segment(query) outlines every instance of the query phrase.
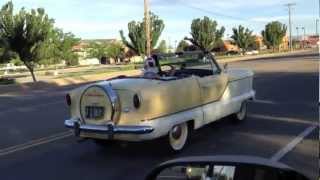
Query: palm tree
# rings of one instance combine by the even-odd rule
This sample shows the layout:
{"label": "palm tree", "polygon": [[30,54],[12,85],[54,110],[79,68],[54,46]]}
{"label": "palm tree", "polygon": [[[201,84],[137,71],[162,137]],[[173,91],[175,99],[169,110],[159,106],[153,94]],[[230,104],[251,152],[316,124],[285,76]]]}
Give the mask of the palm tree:
{"label": "palm tree", "polygon": [[242,53],[245,53],[254,42],[254,36],[252,35],[252,31],[251,31],[247,28],[242,27],[244,26],[239,25],[238,28],[233,28],[233,35],[231,37],[233,40],[234,44],[235,44],[240,48],[241,48]]}

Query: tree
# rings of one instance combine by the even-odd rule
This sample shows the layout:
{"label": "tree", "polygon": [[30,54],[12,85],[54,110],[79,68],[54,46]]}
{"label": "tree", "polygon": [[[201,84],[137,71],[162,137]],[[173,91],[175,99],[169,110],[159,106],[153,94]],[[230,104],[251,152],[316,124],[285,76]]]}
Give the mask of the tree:
{"label": "tree", "polygon": [[168,50],[166,43],[166,41],[164,40],[162,40],[157,48],[157,51],[161,53],[167,53],[167,48]]}
{"label": "tree", "polygon": [[114,43],[110,43],[107,47],[107,56],[114,59],[117,63],[117,61],[125,56],[125,50],[123,46],[121,46],[123,45],[117,42],[112,42]]}
{"label": "tree", "polygon": [[[141,22],[132,21],[128,23],[128,32],[129,30],[128,36],[130,40],[129,42],[126,38],[125,38],[123,30],[120,30],[120,34],[123,44],[135,52],[139,55],[145,55],[146,53],[146,40],[145,23],[145,19]],[[159,17],[154,14],[150,12],[151,40],[151,48],[154,49],[163,30],[165,26],[163,20],[159,19]]]}
{"label": "tree", "polygon": [[233,35],[230,37],[233,39],[233,43],[235,43],[240,49],[241,47],[242,53],[245,53],[250,47],[251,46],[255,43],[255,38],[252,34],[253,31],[251,31],[247,28],[242,27],[244,26],[239,25],[238,28],[233,28]]}
{"label": "tree", "polygon": [[4,63],[8,63],[10,60],[14,59],[18,59],[17,55],[15,55],[17,54],[3,47],[2,49],[0,45],[0,64]]}
{"label": "tree", "polygon": [[100,60],[103,58],[112,58],[116,61],[117,61],[125,56],[125,50],[122,44],[118,42],[113,42],[109,43],[103,42],[101,43],[97,42],[93,42],[89,44],[88,49],[88,53],[90,58],[96,58]]}
{"label": "tree", "polygon": [[70,33],[63,33],[60,29],[58,32],[57,46],[56,50],[60,52],[58,55],[59,58],[63,60],[65,60],[67,65],[78,65],[78,56],[72,49],[75,45],[79,44],[80,40],[80,39],[75,37],[75,35],[69,32]]}
{"label": "tree", "polygon": [[108,44],[106,43],[101,43],[93,42],[89,44],[88,49],[88,57],[91,58],[96,58],[100,60],[101,58],[106,57],[107,57],[108,51]]}
{"label": "tree", "polygon": [[73,65],[77,65],[78,63],[78,55],[73,51],[73,47],[79,43],[80,39],[75,37],[75,35],[69,32],[70,33],[65,33],[60,29],[56,28],[53,32],[49,40],[45,41],[42,45],[40,53],[42,53],[41,57],[43,57],[43,59],[38,63],[43,64],[55,64],[59,63],[63,60],[65,61],[67,66]]}
{"label": "tree", "polygon": [[274,21],[270,23],[268,23],[265,27],[265,31],[264,29],[261,33],[263,37],[264,41],[264,42],[268,47],[268,48],[272,47],[274,52],[275,48],[277,48],[279,49],[280,44],[281,44],[284,37],[286,35],[287,29],[286,25],[281,23],[278,21]]}
{"label": "tree", "polygon": [[178,45],[176,51],[177,52],[179,52],[186,51],[186,50],[189,46],[188,42],[184,40],[181,40]]}
{"label": "tree", "polygon": [[191,26],[191,34],[192,38],[185,38],[185,39],[190,41],[193,45],[197,46],[200,50],[207,52],[209,52],[219,44],[222,40],[223,35],[225,31],[225,30],[224,26],[219,29],[217,29],[217,22],[205,16],[203,19],[198,18],[193,20]]}
{"label": "tree", "polygon": [[43,43],[47,41],[52,33],[53,29],[54,20],[49,18],[44,9],[39,8],[35,10],[36,9],[32,9],[29,13],[23,7],[17,14],[13,14],[13,2],[9,2],[3,6],[0,11],[0,32],[1,46],[8,50],[16,53],[27,68],[30,72],[35,83],[36,79],[34,73],[34,68],[38,62],[42,59],[42,54],[40,50],[43,46]]}

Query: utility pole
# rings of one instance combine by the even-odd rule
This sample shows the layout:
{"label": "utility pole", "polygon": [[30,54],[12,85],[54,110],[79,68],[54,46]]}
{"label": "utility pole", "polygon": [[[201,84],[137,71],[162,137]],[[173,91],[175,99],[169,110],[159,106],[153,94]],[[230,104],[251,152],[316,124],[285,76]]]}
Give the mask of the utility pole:
{"label": "utility pole", "polygon": [[318,33],[319,19],[316,19],[316,35],[320,34]]}
{"label": "utility pole", "polygon": [[292,27],[291,16],[291,12],[292,6],[297,5],[294,3],[289,3],[284,5],[288,7],[289,19],[289,43],[290,51],[292,51]]}
{"label": "utility pole", "polygon": [[305,27],[302,27],[303,33],[303,39],[302,37],[303,45],[303,50],[305,47],[306,34]]}
{"label": "utility pole", "polygon": [[149,7],[149,0],[144,0],[144,8],[145,24],[146,40],[146,53],[147,57],[150,57],[151,55],[151,40],[150,35],[151,37],[150,30],[150,24]]}
{"label": "utility pole", "polygon": [[300,49],[300,45],[301,41],[300,43],[299,32],[299,27],[296,27],[297,37],[297,41],[299,45],[299,47]]}

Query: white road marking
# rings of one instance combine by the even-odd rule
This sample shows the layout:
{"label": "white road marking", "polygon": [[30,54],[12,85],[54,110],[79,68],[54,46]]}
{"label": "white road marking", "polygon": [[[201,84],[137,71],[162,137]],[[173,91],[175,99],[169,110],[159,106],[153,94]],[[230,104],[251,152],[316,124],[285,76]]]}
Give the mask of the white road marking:
{"label": "white road marking", "polygon": [[255,114],[248,114],[248,117],[253,118],[269,120],[274,120],[287,122],[291,122],[304,124],[311,125],[317,125],[317,122],[309,121],[308,121],[301,119],[285,117],[271,116],[267,115]]}
{"label": "white road marking", "polygon": [[53,135],[47,137],[41,138],[34,140],[21,144],[9,147],[2,149],[0,149],[0,156],[8,155],[9,154],[20,151],[28,149],[34,147],[44,144],[45,144],[58,140],[68,137],[72,136],[73,133],[69,131],[65,131],[67,132],[64,132]]}
{"label": "white road marking", "polygon": [[31,105],[24,107],[16,107],[13,109],[5,110],[0,112],[0,115],[7,113],[10,113],[18,111],[21,112],[28,112],[35,111],[37,108],[46,106],[56,104],[62,103],[65,101],[61,100],[58,100],[60,101],[56,101],[48,103],[41,104]]}
{"label": "white road marking", "polygon": [[282,158],[288,153],[294,149],[302,140],[312,132],[319,126],[315,125],[307,128],[294,139],[283,148],[276,153],[271,157],[271,160],[277,162],[275,161],[279,161]]}
{"label": "white road marking", "polygon": [[276,102],[268,100],[254,99],[253,103],[254,102],[258,103],[271,104],[278,104]]}
{"label": "white road marking", "polygon": [[256,103],[264,104],[275,105],[298,105],[310,107],[316,107],[318,106],[316,102],[283,102],[277,101],[267,100],[259,99],[255,99],[251,102]]}

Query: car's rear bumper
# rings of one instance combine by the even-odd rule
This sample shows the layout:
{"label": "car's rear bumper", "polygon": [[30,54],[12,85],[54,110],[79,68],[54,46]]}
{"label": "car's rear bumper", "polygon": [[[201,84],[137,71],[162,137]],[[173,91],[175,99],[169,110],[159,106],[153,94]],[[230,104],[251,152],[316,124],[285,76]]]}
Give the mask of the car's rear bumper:
{"label": "car's rear bumper", "polygon": [[118,126],[111,123],[104,125],[97,125],[81,124],[79,120],[71,119],[67,120],[66,119],[64,123],[67,128],[73,129],[75,136],[80,136],[83,134],[92,134],[106,136],[109,138],[107,139],[113,139],[113,136],[119,134],[124,134],[141,135],[148,134],[153,132],[154,128],[150,126],[122,126],[120,125]]}

